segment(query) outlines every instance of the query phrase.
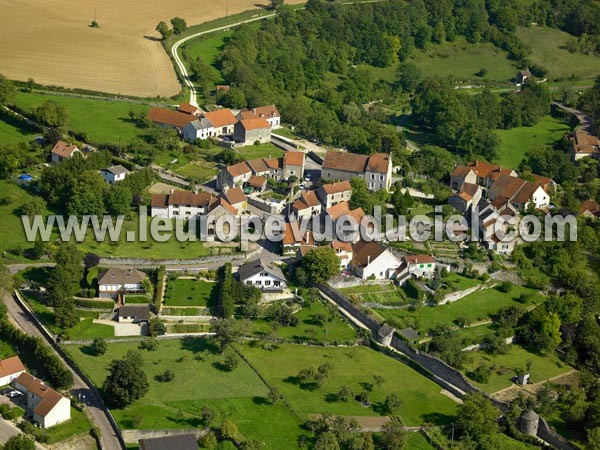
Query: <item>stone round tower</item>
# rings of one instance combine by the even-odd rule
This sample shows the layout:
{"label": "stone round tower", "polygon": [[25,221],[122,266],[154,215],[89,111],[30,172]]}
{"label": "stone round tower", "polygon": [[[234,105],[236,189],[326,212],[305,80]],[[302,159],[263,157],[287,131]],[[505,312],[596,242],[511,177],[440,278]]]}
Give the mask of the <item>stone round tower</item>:
{"label": "stone round tower", "polygon": [[539,415],[532,410],[527,410],[521,415],[520,424],[520,431],[528,435],[533,436],[537,435],[539,419]]}

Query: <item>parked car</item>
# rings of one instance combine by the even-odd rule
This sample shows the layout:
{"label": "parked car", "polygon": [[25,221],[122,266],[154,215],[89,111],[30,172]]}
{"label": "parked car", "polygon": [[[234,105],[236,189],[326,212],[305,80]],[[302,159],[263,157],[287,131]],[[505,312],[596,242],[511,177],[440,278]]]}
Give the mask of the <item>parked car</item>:
{"label": "parked car", "polygon": [[14,398],[15,397],[24,395],[23,393],[17,390],[12,390],[6,395],[10,398]]}

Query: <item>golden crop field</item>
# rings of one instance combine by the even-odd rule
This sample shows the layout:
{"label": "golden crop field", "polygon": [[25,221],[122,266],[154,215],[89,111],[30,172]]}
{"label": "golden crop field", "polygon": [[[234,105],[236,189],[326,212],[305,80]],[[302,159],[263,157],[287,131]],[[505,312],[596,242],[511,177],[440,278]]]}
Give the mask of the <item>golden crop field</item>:
{"label": "golden crop field", "polygon": [[[37,83],[113,93],[148,97],[157,95],[170,96],[177,94],[180,89],[171,61],[156,38],[155,25],[162,20],[168,22],[174,16],[184,17],[189,26],[225,16],[227,11],[230,15],[255,8],[256,2],[252,0],[102,0],[32,0],[26,1],[0,0],[0,71],[10,79],[25,80],[32,77]],[[100,28],[89,27],[95,12]]]}

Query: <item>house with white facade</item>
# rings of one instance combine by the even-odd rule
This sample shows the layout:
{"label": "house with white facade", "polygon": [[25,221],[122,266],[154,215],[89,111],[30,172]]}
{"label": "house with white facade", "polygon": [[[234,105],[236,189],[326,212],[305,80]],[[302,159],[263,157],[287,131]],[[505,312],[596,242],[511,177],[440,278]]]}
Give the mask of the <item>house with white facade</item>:
{"label": "house with white facade", "polygon": [[426,278],[431,279],[435,275],[436,267],[436,261],[434,257],[430,255],[424,254],[405,255],[404,259],[408,266],[408,270],[410,274],[417,278]]}
{"label": "house with white facade", "polygon": [[371,155],[367,155],[345,152],[328,151],[324,159],[321,169],[321,177],[325,180],[334,180],[349,181],[356,177],[362,178],[365,182],[369,190],[374,191],[382,189],[390,190],[392,182],[392,159],[390,155],[381,153],[375,153]]}
{"label": "house with white facade", "polygon": [[353,247],[353,257],[350,263],[350,267],[358,278],[365,279],[374,279],[381,280],[393,278],[398,267],[400,266],[401,262],[391,251],[383,247],[378,243],[374,241],[367,242],[365,241],[359,241]]}
{"label": "house with white facade", "polygon": [[346,242],[335,240],[328,245],[335,251],[335,252],[340,261],[340,270],[342,271],[347,270],[353,258],[353,251],[351,242]]}
{"label": "house with white facade", "polygon": [[0,386],[6,386],[21,374],[27,370],[17,355],[12,357],[0,360]]}
{"label": "house with white facade", "polygon": [[116,298],[124,294],[143,293],[144,289],[143,284],[147,277],[145,273],[133,268],[123,269],[125,268],[111,268],[98,276],[99,297],[104,298]]}
{"label": "house with white facade", "polygon": [[121,165],[113,165],[115,166],[108,167],[104,169],[100,170],[100,175],[101,174],[105,182],[109,184],[114,184],[120,181],[123,181],[129,172],[126,168]]}
{"label": "house with white facade", "polygon": [[348,201],[350,200],[352,193],[352,188],[349,181],[341,181],[322,185],[317,191],[317,196],[326,209],[336,205],[341,202]]}
{"label": "house with white facade", "polygon": [[203,117],[209,121],[212,125],[214,130],[214,137],[222,136],[231,135],[234,133],[234,127],[238,120],[230,109],[220,109],[210,112],[203,113]]}
{"label": "house with white facade", "polygon": [[183,129],[182,132],[183,139],[187,142],[192,143],[196,142],[198,140],[203,140],[208,139],[214,136],[215,130],[213,125],[210,120],[204,117],[201,117],[186,124]]}
{"label": "house with white facade", "polygon": [[282,256],[291,255],[296,255],[302,246],[314,247],[315,243],[312,232],[310,229],[305,230],[302,232],[300,225],[298,222],[286,223],[285,226],[284,237],[282,241]]}
{"label": "house with white facade", "polygon": [[26,396],[26,404],[27,414],[32,414],[33,422],[44,428],[48,428],[70,420],[71,416],[70,408],[71,404],[70,399],[64,396],[47,386],[40,380],[25,372],[19,375],[13,382],[13,386],[20,391]]}
{"label": "house with white facade", "polygon": [[266,106],[258,107],[242,111],[237,116],[239,120],[242,120],[254,118],[260,118],[266,120],[272,129],[280,128],[281,121],[281,117],[279,112],[275,105],[268,105]]}
{"label": "house with white facade", "polygon": [[237,274],[240,282],[249,285],[256,287],[265,292],[280,292],[287,287],[287,281],[281,269],[277,266],[265,260],[258,258],[239,267]]}
{"label": "house with white facade", "polygon": [[67,159],[73,158],[76,154],[83,156],[83,154],[76,145],[60,140],[54,145],[51,151],[51,163],[57,163]]}
{"label": "house with white facade", "polygon": [[205,214],[208,210],[210,204],[215,198],[212,194],[204,192],[196,193],[190,191],[173,190],[168,194],[153,194],[151,202],[151,217],[161,217],[167,219],[188,219],[195,216]]}
{"label": "house with white facade", "polygon": [[322,206],[319,200],[315,191],[308,191],[304,190],[306,191],[301,191],[300,196],[294,201],[292,205],[293,213],[298,217],[311,217],[315,215],[321,214],[322,210]]}

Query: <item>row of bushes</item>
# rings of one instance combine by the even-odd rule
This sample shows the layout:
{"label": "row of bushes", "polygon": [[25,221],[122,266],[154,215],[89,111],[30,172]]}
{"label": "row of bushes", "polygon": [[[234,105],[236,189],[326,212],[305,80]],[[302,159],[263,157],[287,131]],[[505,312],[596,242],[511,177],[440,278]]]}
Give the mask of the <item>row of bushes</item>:
{"label": "row of bushes", "polygon": [[75,299],[75,302],[77,306],[84,308],[108,309],[111,309],[115,306],[113,301],[96,300],[91,300]]}
{"label": "row of bushes", "polygon": [[173,324],[166,325],[169,333],[191,333],[206,332],[210,331],[210,324],[182,323],[177,323]]}
{"label": "row of bushes", "polygon": [[43,343],[41,339],[24,333],[16,328],[4,317],[0,320],[0,339],[8,342],[15,348],[19,348],[19,355],[30,369],[35,369],[39,377],[48,382],[48,384],[57,389],[69,389],[73,384],[73,375],[64,365],[60,359],[53,353],[51,349]]}
{"label": "row of bushes", "polygon": [[156,273],[156,288],[154,294],[154,308],[156,313],[160,312],[161,303],[165,287],[164,283],[164,279],[166,271],[165,266],[160,266]]}

